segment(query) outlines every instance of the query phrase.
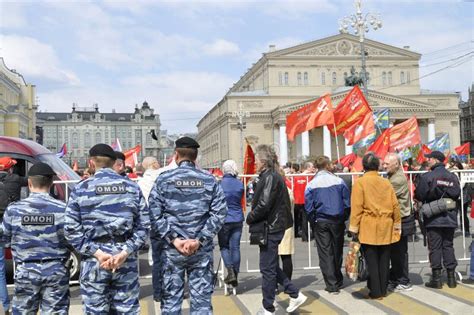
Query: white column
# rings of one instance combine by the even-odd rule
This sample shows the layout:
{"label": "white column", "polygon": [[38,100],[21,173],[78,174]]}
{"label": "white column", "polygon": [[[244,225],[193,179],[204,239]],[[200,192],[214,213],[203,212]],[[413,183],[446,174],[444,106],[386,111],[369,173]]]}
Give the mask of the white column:
{"label": "white column", "polygon": [[345,139],[345,155],[347,155],[351,153],[352,153],[352,145],[348,145],[348,143],[347,145],[348,141],[349,140]]}
{"label": "white column", "polygon": [[302,156],[305,157],[309,157],[310,155],[310,146],[309,137],[309,133],[310,132],[306,131],[301,134],[302,139]]}
{"label": "white column", "polygon": [[280,124],[280,130],[279,134],[280,138],[279,145],[280,149],[279,151],[280,165],[283,166],[288,162],[288,155],[287,140],[286,129],[286,125],[282,124],[281,126]]}
{"label": "white column", "polygon": [[435,139],[436,134],[434,120],[429,120],[428,127],[428,142],[429,142]]}
{"label": "white column", "polygon": [[332,159],[331,148],[331,136],[327,126],[324,126],[323,129],[323,154],[331,159]]}

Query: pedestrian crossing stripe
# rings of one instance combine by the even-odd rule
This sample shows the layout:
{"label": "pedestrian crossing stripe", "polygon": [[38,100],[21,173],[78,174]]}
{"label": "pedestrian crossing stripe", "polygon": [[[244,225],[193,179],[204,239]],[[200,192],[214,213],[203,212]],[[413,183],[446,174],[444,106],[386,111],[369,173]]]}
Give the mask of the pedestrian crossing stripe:
{"label": "pedestrian crossing stripe", "polygon": [[474,290],[465,286],[458,284],[456,288],[449,288],[447,285],[443,285],[443,287],[441,290],[443,293],[448,295],[456,299],[460,299],[462,301],[471,305],[474,305],[473,303],[474,299]]}
{"label": "pedestrian crossing stripe", "polygon": [[237,315],[242,314],[242,312],[236,304],[231,297],[222,295],[213,295],[212,298],[213,313],[216,314],[220,314]]}
{"label": "pedestrian crossing stripe", "polygon": [[[311,291],[301,292],[307,296],[307,301],[303,305],[298,308],[299,313],[307,313],[312,314],[337,315],[338,313],[337,308],[333,308],[322,301],[317,294],[312,294]],[[285,311],[289,304],[289,296],[281,292],[278,296],[279,304]]]}
{"label": "pedestrian crossing stripe", "polygon": [[434,290],[416,286],[413,286],[413,291],[402,292],[403,295],[422,301],[426,301],[426,303],[446,313],[455,314],[465,314],[468,307],[465,303],[459,303],[451,298],[442,294],[436,293],[436,290]]}

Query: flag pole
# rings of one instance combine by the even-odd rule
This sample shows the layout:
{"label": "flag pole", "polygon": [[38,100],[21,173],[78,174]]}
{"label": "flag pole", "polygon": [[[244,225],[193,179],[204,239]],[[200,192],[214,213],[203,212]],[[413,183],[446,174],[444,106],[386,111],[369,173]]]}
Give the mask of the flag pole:
{"label": "flag pole", "polygon": [[338,140],[338,136],[336,132],[336,126],[334,122],[333,124],[334,128],[335,139],[336,145],[337,159],[339,162],[340,158],[339,145]]}

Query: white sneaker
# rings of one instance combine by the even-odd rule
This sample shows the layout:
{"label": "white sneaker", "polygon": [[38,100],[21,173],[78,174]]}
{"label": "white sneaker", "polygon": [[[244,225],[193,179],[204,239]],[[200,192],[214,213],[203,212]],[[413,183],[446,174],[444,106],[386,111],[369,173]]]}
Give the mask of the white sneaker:
{"label": "white sneaker", "polygon": [[299,293],[297,298],[290,298],[290,300],[288,308],[285,310],[289,313],[293,312],[300,306],[306,302],[307,298],[305,295],[300,292]]}
{"label": "white sneaker", "polygon": [[257,315],[273,315],[276,313],[274,312],[270,312],[268,311],[262,306],[257,313]]}
{"label": "white sneaker", "polygon": [[395,287],[395,291],[400,292],[413,291],[413,289],[411,284],[405,285],[400,284]]}

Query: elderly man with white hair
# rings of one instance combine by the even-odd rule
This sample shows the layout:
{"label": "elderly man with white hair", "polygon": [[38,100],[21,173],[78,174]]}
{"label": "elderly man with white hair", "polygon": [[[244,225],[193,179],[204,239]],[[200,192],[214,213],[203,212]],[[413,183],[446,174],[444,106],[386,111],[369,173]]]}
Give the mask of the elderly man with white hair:
{"label": "elderly man with white hair", "polygon": [[241,200],[244,193],[244,185],[237,177],[238,172],[236,163],[232,160],[228,160],[223,163],[222,170],[224,174],[221,183],[226,199],[228,210],[224,225],[218,233],[218,240],[222,258],[227,271],[227,275],[224,282],[235,287],[238,285],[237,277],[240,269],[240,242],[244,218]]}

